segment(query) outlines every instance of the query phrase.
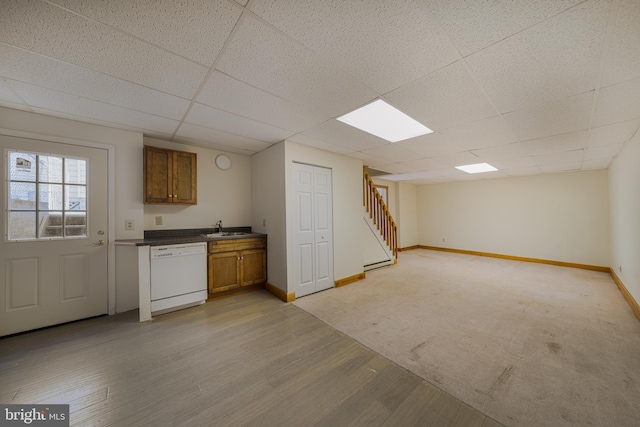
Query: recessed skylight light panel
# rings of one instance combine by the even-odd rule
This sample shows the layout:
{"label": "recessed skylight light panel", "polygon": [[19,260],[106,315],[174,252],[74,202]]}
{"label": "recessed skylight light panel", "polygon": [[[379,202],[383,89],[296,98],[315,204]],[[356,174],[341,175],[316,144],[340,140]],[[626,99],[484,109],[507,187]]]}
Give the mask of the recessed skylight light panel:
{"label": "recessed skylight light panel", "polygon": [[480,173],[493,171],[497,171],[498,169],[494,167],[487,163],[480,163],[474,164],[459,166],[454,167],[467,173]]}
{"label": "recessed skylight light panel", "polygon": [[380,99],[365,106],[337,118],[337,120],[384,139],[391,142],[396,142],[427,134],[433,131]]}

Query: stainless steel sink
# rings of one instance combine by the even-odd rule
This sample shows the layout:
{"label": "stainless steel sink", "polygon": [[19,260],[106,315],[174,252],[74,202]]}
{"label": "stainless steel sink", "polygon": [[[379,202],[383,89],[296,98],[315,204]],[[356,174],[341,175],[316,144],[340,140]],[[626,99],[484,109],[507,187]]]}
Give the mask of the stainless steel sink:
{"label": "stainless steel sink", "polygon": [[235,236],[245,235],[249,233],[241,232],[218,232],[216,233],[202,234],[202,236],[210,238],[222,237]]}

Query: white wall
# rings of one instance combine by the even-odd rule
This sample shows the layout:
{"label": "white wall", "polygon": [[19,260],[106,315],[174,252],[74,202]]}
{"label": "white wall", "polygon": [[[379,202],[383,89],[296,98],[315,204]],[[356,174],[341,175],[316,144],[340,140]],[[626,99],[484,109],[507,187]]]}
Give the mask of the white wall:
{"label": "white wall", "polygon": [[609,266],[609,194],[607,170],[568,173],[427,185],[418,187],[419,245],[444,247],[599,266]]}
{"label": "white wall", "polygon": [[418,245],[418,197],[417,186],[413,184],[402,183],[398,183],[397,200],[397,215],[399,248],[406,248]]}
{"label": "white wall", "polygon": [[[285,151],[287,215],[288,231],[291,227],[291,217],[293,197],[292,166],[294,162],[305,163],[332,169],[333,190],[334,262],[334,280],[346,278],[363,272],[362,243],[362,172],[363,164],[361,160],[317,149],[285,140]],[[288,272],[288,292],[294,292],[295,266],[290,262],[287,268]],[[293,232],[287,234],[287,258],[293,261],[294,239]]]}
{"label": "white wall", "polygon": [[[247,156],[187,145],[145,137],[144,144],[159,147],[197,153],[197,182],[198,200],[197,205],[144,205],[144,230],[202,228],[213,227],[217,220],[223,220],[223,227],[251,226],[251,158]],[[215,166],[215,159],[218,155],[223,153],[230,157],[232,164],[229,170],[221,170]],[[155,216],[163,216],[163,225],[159,226],[155,224]],[[142,162],[137,167],[142,169]]]}
{"label": "white wall", "polygon": [[253,155],[251,159],[252,172],[251,177],[251,193],[252,215],[251,224],[254,231],[267,234],[267,246],[268,282],[287,293],[287,259],[286,236],[285,166],[285,143],[279,143]]}
{"label": "white wall", "polygon": [[609,168],[611,219],[611,267],[619,277],[636,302],[640,303],[640,168],[638,164],[640,157],[640,132],[637,132],[613,161]]}

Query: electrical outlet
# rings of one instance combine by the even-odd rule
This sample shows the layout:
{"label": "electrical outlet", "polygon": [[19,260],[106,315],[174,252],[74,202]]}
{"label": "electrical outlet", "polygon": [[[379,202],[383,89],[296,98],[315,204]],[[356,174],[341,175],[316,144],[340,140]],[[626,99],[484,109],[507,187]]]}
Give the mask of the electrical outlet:
{"label": "electrical outlet", "polygon": [[125,230],[134,230],[135,228],[135,221],[131,219],[127,219],[126,221],[125,219]]}
{"label": "electrical outlet", "polygon": [[161,216],[155,216],[155,225],[163,225],[163,217]]}

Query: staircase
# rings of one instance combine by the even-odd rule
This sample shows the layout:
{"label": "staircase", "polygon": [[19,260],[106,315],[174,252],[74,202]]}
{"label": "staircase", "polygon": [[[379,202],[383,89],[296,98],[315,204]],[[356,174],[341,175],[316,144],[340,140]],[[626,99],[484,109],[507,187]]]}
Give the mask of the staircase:
{"label": "staircase", "polygon": [[365,212],[363,218],[377,239],[386,254],[386,259],[381,261],[370,264],[364,266],[365,271],[387,265],[395,264],[397,261],[398,245],[397,232],[397,226],[384,201],[376,189],[374,183],[369,175],[365,166],[363,170],[363,204]]}

